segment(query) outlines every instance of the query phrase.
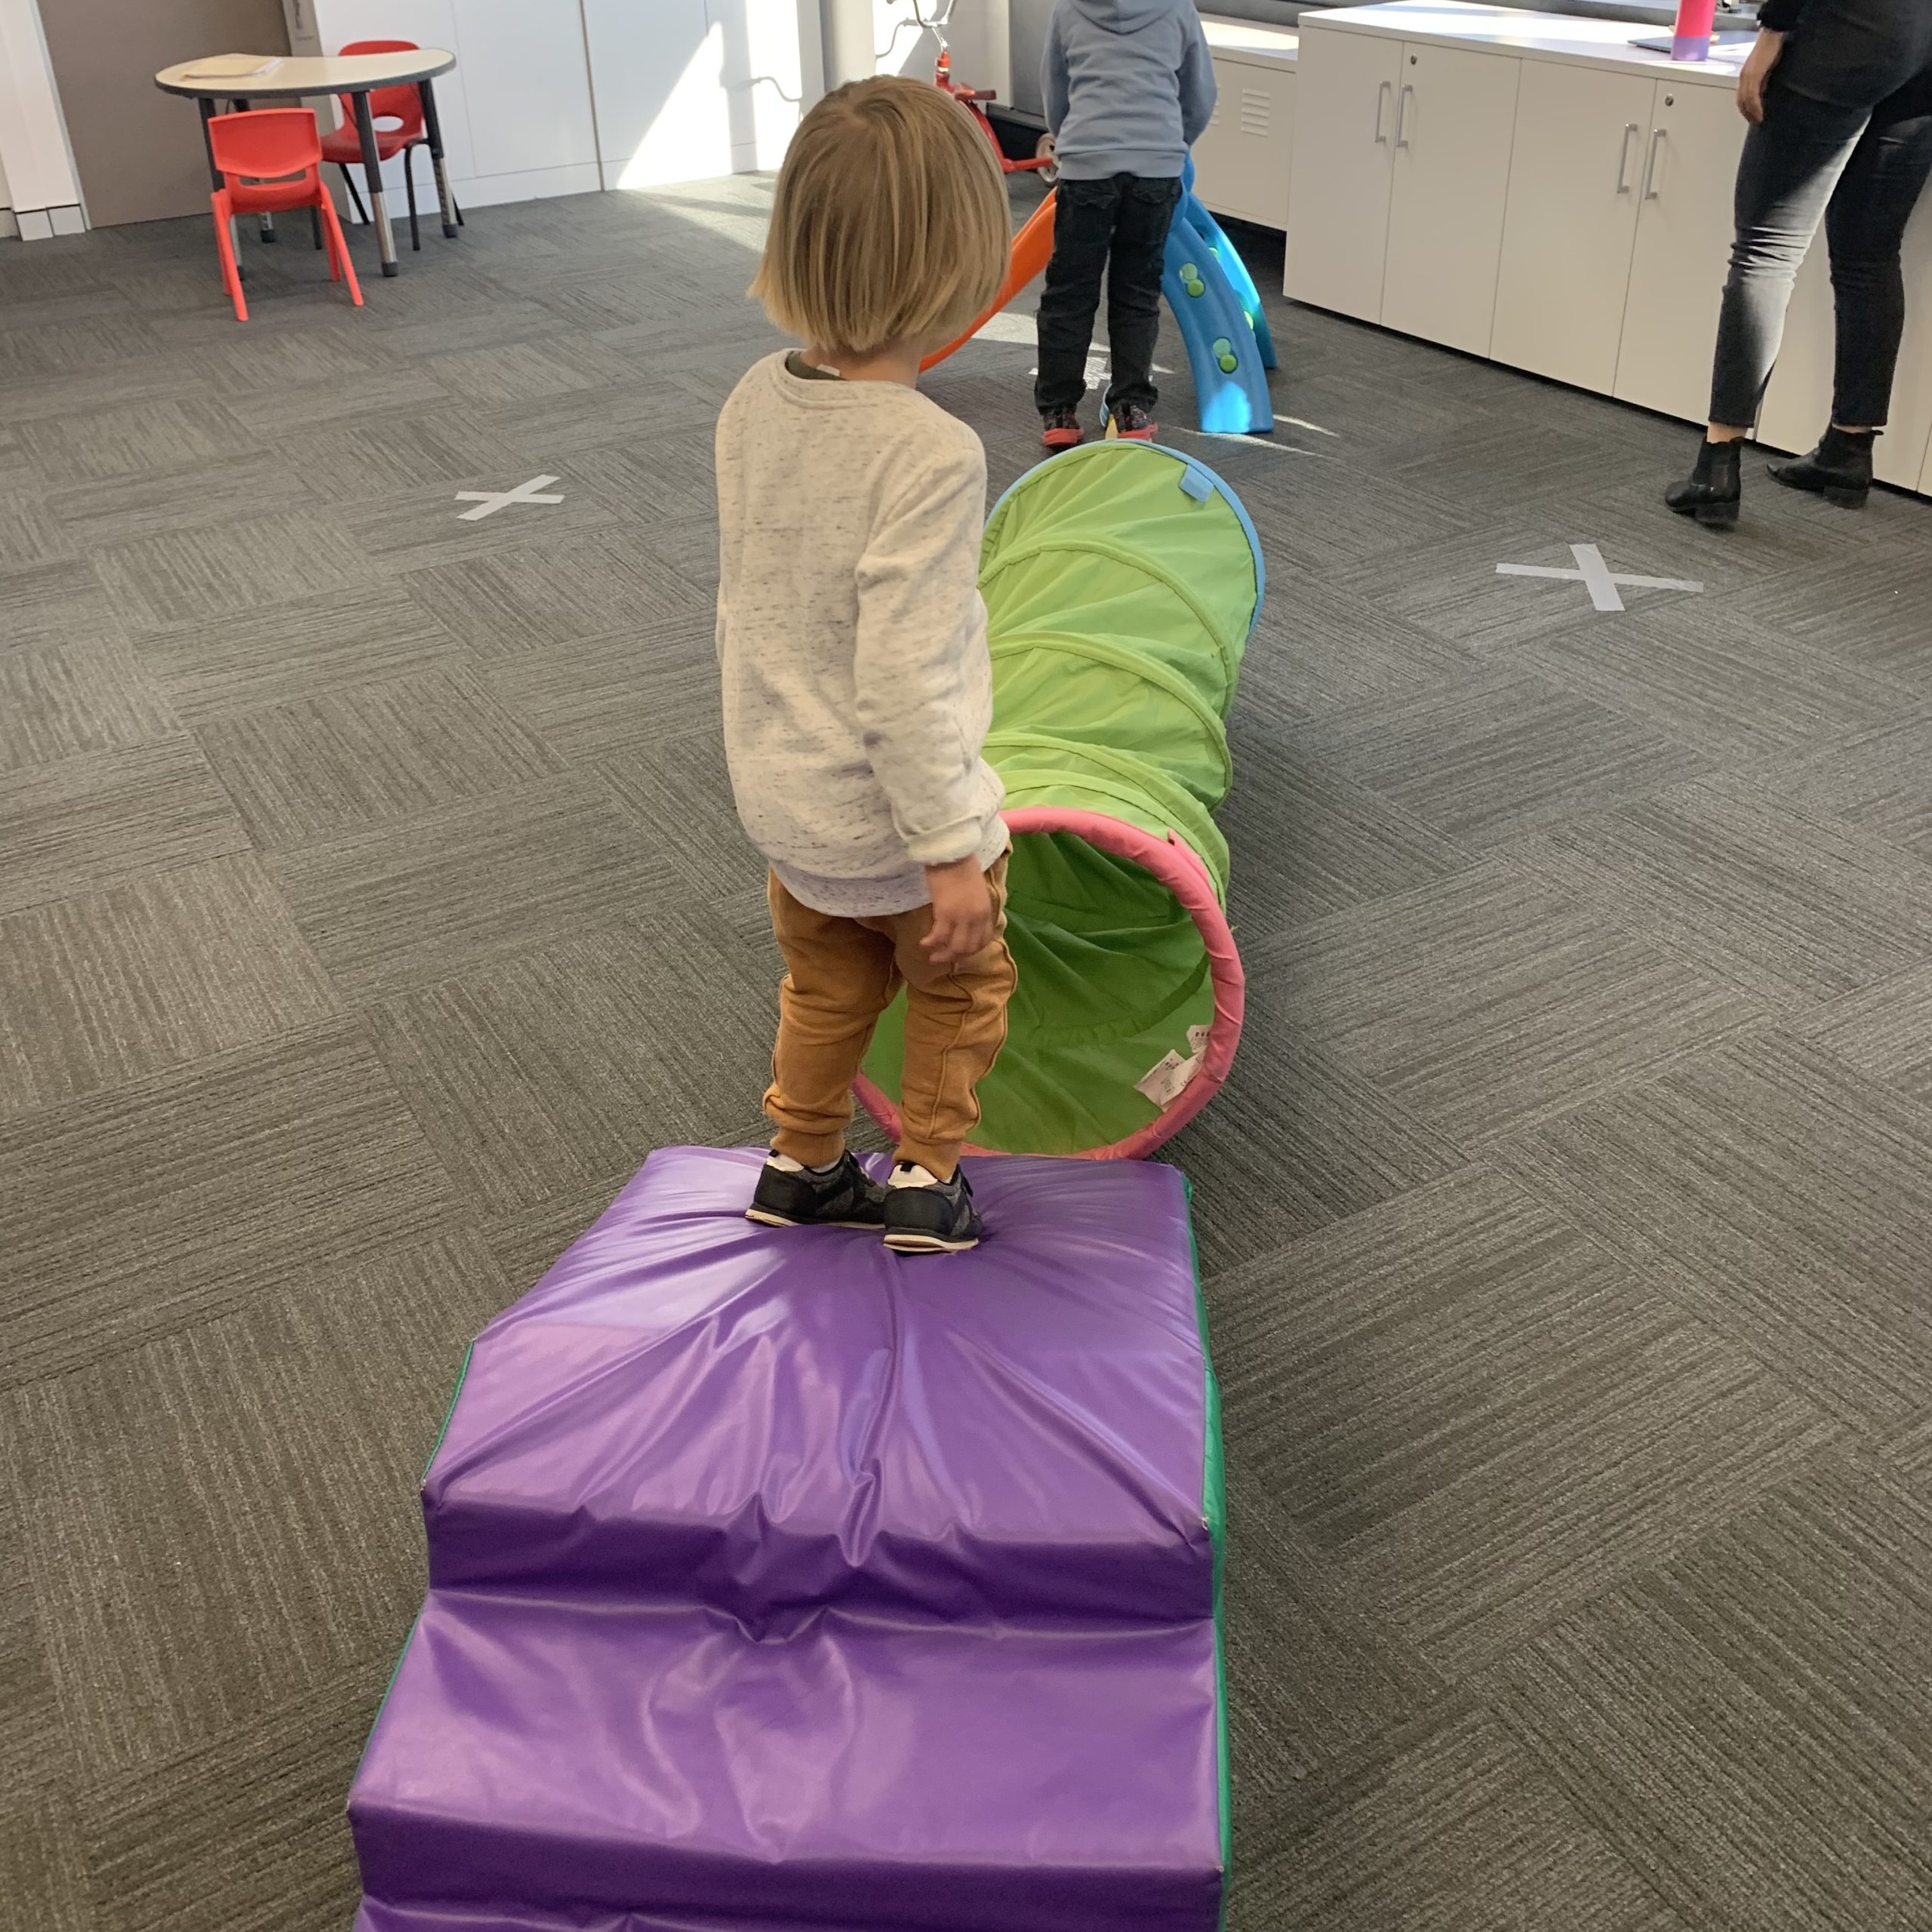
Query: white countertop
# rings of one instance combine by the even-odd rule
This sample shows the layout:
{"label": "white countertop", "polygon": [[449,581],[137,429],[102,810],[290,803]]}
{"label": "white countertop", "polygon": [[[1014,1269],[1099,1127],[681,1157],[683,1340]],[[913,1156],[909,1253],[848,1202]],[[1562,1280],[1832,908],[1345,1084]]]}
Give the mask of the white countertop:
{"label": "white countertop", "polygon": [[1667,54],[1636,48],[1632,42],[1669,33],[1666,28],[1586,17],[1534,14],[1503,7],[1456,4],[1456,0],[1395,0],[1395,4],[1305,13],[1300,29],[1386,34],[1419,42],[1472,48],[1654,75],[1666,74],[1689,84],[1734,88],[1745,49],[1727,49],[1704,63],[1673,61]]}
{"label": "white countertop", "polygon": [[1296,31],[1251,21],[1203,14],[1201,26],[1211,52],[1238,60],[1294,66],[1300,39]]}

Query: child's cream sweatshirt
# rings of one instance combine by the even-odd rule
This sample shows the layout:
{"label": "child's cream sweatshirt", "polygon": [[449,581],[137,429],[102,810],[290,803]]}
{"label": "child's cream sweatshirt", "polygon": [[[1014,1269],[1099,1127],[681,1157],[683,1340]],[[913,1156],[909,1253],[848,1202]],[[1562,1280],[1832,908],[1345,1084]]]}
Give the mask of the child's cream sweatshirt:
{"label": "child's cream sweatshirt", "polygon": [[976,583],[986,488],[985,451],[973,431],[911,389],[885,382],[850,383],[794,374],[781,353],[755,365],[724,404],[715,438],[721,558],[716,629],[728,761],[740,820],[786,888],[810,907],[843,917],[873,916],[912,909],[929,899],[922,868],[977,854],[989,865],[1006,848],[1001,780],[980,755],[992,711],[986,613]]}

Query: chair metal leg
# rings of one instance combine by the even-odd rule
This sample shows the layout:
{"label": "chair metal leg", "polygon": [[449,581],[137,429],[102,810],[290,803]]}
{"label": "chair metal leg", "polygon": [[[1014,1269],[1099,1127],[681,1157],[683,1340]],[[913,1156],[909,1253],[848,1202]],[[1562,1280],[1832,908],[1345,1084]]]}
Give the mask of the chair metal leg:
{"label": "chair metal leg", "polygon": [[338,170],[359,220],[366,226],[371,218],[346,165],[337,163]]}
{"label": "chair metal leg", "polygon": [[412,143],[404,149],[405,168],[408,209],[413,251],[420,252],[420,245],[416,191],[414,177],[413,162],[417,144]]}

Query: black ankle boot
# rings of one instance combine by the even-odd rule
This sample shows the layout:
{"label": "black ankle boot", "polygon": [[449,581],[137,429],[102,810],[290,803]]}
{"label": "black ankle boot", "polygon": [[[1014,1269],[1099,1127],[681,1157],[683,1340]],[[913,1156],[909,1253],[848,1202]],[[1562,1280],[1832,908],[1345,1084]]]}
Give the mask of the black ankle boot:
{"label": "black ankle boot", "polygon": [[1816,448],[1792,462],[1769,465],[1772,478],[1787,487],[1822,495],[1826,501],[1840,507],[1857,509],[1865,506],[1872,481],[1875,432],[1850,432],[1829,426]]}
{"label": "black ankle boot", "polygon": [[1738,521],[1741,493],[1740,472],[1741,439],[1715,444],[1706,439],[1700,446],[1696,464],[1689,478],[1666,491],[1666,504],[1679,514],[1694,516],[1700,525],[1712,528],[1730,528]]}

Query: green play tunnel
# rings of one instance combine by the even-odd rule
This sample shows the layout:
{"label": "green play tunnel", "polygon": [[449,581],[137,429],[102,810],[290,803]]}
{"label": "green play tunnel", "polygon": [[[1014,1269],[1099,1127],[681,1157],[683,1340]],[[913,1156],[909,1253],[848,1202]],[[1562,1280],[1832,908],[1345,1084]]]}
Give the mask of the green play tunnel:
{"label": "green play tunnel", "polygon": [[[1224,912],[1229,854],[1212,816],[1232,779],[1224,724],[1264,586],[1260,544],[1241,503],[1220,478],[1183,454],[1159,446],[1112,441],[1053,457],[1022,478],[996,505],[983,538],[980,581],[989,612],[995,710],[985,755],[1004,780],[1011,832],[1008,938],[1019,971],[1005,1049],[980,1088],[980,1149],[1114,1157],[1144,1155],[1198,1112],[1226,1075],[1241,1024],[1242,972]],[[857,1091],[869,1112],[895,1133],[903,1056],[903,995],[879,1023]]]}

